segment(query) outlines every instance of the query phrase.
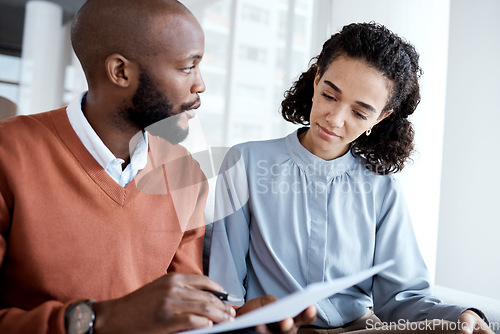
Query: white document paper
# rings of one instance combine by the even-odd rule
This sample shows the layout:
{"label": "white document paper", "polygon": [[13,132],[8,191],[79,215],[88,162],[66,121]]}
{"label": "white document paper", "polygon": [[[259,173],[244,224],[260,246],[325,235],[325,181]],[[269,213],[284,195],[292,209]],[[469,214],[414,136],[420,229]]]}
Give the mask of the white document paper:
{"label": "white document paper", "polygon": [[217,324],[211,327],[204,328],[182,332],[185,334],[201,334],[218,333],[251,327],[261,324],[266,324],[280,321],[288,317],[294,317],[309,306],[321,300],[331,296],[365,280],[389,267],[394,264],[394,259],[355,274],[330,281],[311,284],[303,289],[267,305],[238,317],[234,321]]}

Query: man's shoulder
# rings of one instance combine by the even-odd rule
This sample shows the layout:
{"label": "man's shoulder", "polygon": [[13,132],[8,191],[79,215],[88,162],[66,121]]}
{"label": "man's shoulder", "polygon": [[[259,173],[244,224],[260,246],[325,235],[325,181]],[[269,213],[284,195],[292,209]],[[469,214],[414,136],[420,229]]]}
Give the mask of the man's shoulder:
{"label": "man's shoulder", "polygon": [[60,140],[59,139],[53,119],[58,113],[60,118],[65,111],[62,107],[61,109],[30,115],[21,115],[12,117],[0,122],[0,155],[10,161],[20,158],[20,155],[37,155],[48,150],[47,146],[53,147],[54,141]]}
{"label": "man's shoulder", "polygon": [[57,109],[40,113],[28,115],[19,115],[11,117],[0,122],[0,136],[5,137],[7,136],[13,139],[21,135],[35,135],[38,131],[42,131],[45,129],[54,129],[53,120],[53,115],[59,115],[65,112],[65,108]]}

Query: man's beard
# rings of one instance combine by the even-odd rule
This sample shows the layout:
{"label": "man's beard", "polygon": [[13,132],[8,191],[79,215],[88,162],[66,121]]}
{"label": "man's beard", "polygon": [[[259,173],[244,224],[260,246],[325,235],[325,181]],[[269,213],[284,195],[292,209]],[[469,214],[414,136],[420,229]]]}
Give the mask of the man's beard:
{"label": "man's beard", "polygon": [[180,143],[186,139],[189,133],[189,128],[183,129],[179,124],[179,119],[183,111],[188,110],[197,102],[197,100],[192,103],[182,105],[179,112],[175,112],[167,96],[158,90],[151,77],[145,70],[141,70],[138,87],[132,99],[132,106],[124,110],[123,114],[129,122],[143,130],[146,130],[152,134],[163,138],[174,144]]}

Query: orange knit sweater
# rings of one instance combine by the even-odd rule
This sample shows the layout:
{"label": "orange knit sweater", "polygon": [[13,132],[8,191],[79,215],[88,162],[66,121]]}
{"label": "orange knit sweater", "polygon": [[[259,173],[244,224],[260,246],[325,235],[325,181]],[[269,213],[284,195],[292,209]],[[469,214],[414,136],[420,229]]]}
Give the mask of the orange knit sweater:
{"label": "orange knit sweater", "polygon": [[65,108],[36,115],[15,117],[0,123],[0,333],[64,333],[64,313],[67,306],[77,300],[90,298],[103,300],[120,297],[163,275],[165,271],[202,274],[202,249],[204,229],[203,212],[207,194],[207,183],[197,164],[182,146],[174,146],[156,137],[149,137],[148,165],[124,189],[114,181],[84,147],[69,123]]}

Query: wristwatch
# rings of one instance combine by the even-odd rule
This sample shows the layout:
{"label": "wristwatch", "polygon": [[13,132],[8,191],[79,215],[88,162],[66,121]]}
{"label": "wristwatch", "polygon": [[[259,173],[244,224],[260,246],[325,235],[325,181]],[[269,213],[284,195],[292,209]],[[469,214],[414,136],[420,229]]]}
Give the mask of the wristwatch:
{"label": "wristwatch", "polygon": [[93,334],[93,330],[95,318],[95,314],[91,305],[96,301],[92,300],[87,300],[72,304],[67,310],[65,314],[65,326],[67,334]]}

